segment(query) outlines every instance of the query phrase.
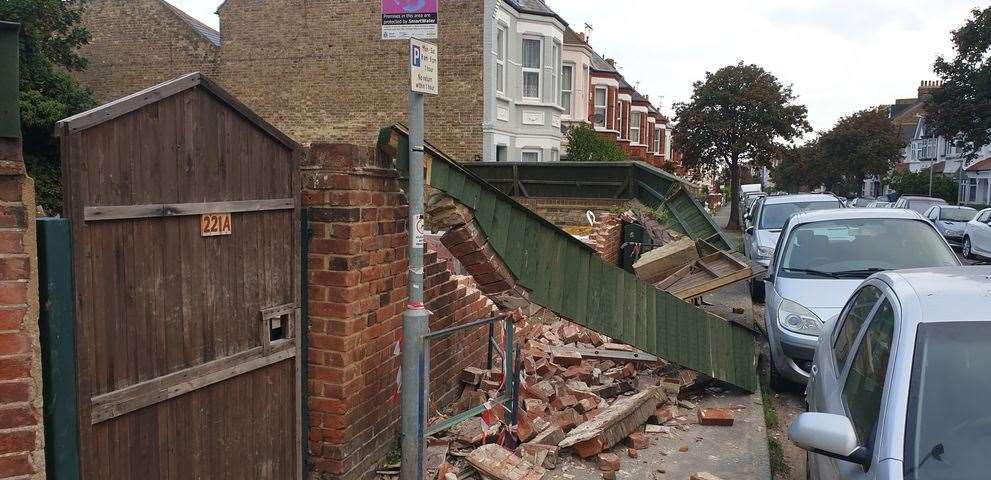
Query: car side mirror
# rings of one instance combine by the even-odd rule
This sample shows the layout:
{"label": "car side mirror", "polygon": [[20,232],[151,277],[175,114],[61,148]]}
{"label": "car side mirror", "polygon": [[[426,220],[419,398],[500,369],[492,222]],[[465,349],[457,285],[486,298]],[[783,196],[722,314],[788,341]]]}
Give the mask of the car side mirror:
{"label": "car side mirror", "polygon": [[857,444],[856,433],[851,422],[846,416],[833,414],[814,412],[807,412],[798,416],[788,429],[788,436],[799,447],[810,452],[820,454],[845,461],[866,466],[870,459],[870,454],[867,448]]}
{"label": "car side mirror", "polygon": [[746,234],[751,236],[754,234],[755,230],[755,228],[751,226],[746,229]]}

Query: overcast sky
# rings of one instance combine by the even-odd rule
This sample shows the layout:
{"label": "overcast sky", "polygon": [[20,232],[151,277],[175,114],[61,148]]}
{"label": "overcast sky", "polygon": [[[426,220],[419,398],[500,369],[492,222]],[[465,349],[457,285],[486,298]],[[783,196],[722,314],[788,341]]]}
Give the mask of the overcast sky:
{"label": "overcast sky", "polygon": [[[662,109],[668,113],[672,102],[689,100],[693,82],[702,79],[705,73],[739,61],[761,65],[785,83],[792,84],[801,102],[808,106],[810,121],[817,130],[828,129],[841,116],[874,105],[892,103],[895,98],[913,97],[920,80],[935,79],[931,66],[939,53],[951,53],[950,31],[963,24],[972,8],[988,6],[973,0],[664,0],[545,0],[577,31],[582,31],[586,22],[592,26],[591,45],[603,55],[615,58],[626,78],[654,100],[663,97]],[[214,27],[219,23],[214,13],[220,0],[167,0]]]}

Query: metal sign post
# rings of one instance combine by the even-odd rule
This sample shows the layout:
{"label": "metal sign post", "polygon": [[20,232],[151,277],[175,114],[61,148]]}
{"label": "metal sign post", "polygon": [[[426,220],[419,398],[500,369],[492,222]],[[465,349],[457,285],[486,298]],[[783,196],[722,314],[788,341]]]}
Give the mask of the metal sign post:
{"label": "metal sign post", "polygon": [[405,480],[422,479],[424,466],[424,451],[421,441],[423,436],[429,390],[427,385],[419,385],[428,378],[428,365],[429,354],[425,350],[425,337],[429,332],[428,319],[429,313],[424,306],[423,279],[424,234],[423,223],[424,199],[424,94],[437,94],[437,46],[415,39],[411,39],[409,52],[411,78],[409,100],[409,184],[407,194],[409,206],[408,229],[409,234],[408,273],[408,304],[403,316],[403,328],[401,398],[402,445],[401,479]]}

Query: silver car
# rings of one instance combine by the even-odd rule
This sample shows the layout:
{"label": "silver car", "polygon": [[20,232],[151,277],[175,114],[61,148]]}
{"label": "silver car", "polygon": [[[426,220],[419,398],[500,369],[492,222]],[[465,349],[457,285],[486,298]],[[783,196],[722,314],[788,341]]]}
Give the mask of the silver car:
{"label": "silver car", "polygon": [[936,228],[951,245],[957,247],[961,247],[967,223],[975,217],[978,211],[973,208],[964,206],[934,205],[926,211],[924,215]]}
{"label": "silver car", "polygon": [[986,403],[991,394],[991,335],[991,267],[960,267],[887,272],[874,275],[862,284],[845,307],[839,320],[827,328],[817,349],[807,393],[809,412],[801,414],[789,427],[789,438],[808,452],[810,477],[816,480],[987,479],[991,470],[991,420]]}
{"label": "silver car", "polygon": [[902,209],[845,209],[802,213],[792,216],[785,226],[766,280],[766,303],[764,314],[772,366],[771,379],[778,387],[785,382],[805,383],[810,374],[814,351],[823,328],[837,316],[851,294],[864,279],[879,271],[926,267],[959,266],[960,262],[948,244],[929,222],[913,211]]}
{"label": "silver car", "polygon": [[991,259],[991,207],[981,211],[966,225],[964,235],[962,250],[963,255],[968,258],[974,258],[981,257]]}
{"label": "silver car", "polygon": [[913,210],[921,214],[927,211],[930,206],[937,205],[944,205],[948,203],[945,200],[938,198],[922,196],[902,196],[894,204],[893,208],[906,209]]}
{"label": "silver car", "polygon": [[[839,198],[828,194],[794,194],[762,197],[753,207],[749,213],[747,227],[744,233],[745,255],[754,262],[767,268],[774,253],[774,249],[783,226],[790,216],[798,212],[841,208],[843,205]],[[755,302],[764,302],[764,285],[759,277],[750,281],[751,296]]]}

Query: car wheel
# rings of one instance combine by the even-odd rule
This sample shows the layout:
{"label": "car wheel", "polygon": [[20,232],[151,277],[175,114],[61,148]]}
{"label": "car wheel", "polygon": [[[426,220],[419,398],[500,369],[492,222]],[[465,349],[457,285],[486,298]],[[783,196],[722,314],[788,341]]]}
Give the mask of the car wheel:
{"label": "car wheel", "polygon": [[962,254],[964,258],[968,259],[972,259],[973,255],[971,241],[969,237],[965,237],[963,242],[962,249]]}
{"label": "car wheel", "polygon": [[763,304],[765,300],[765,286],[763,281],[759,281],[752,279],[749,282],[751,298],[754,303]]}

